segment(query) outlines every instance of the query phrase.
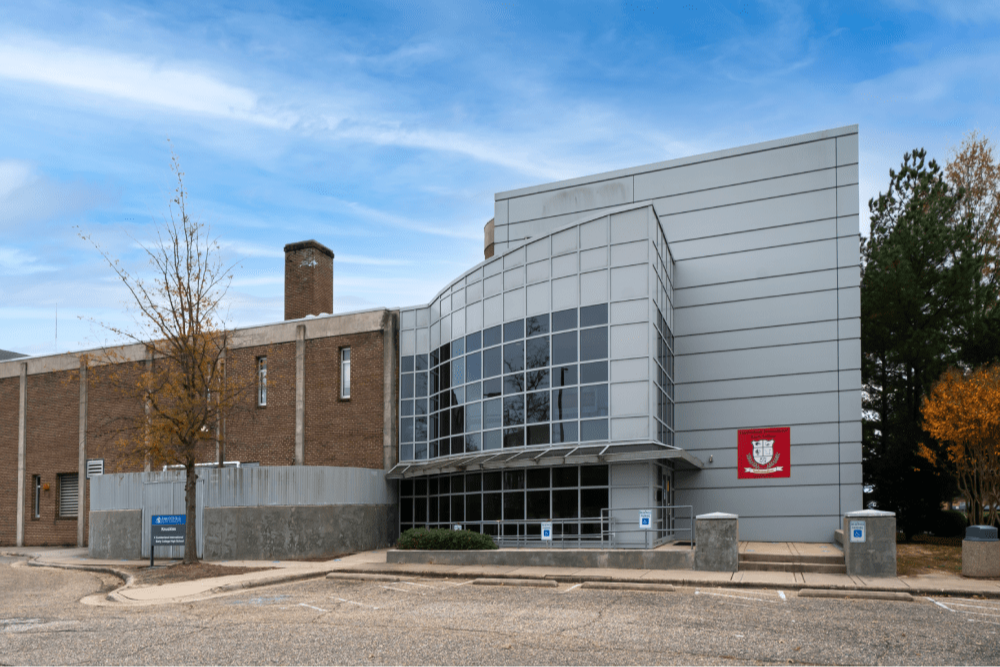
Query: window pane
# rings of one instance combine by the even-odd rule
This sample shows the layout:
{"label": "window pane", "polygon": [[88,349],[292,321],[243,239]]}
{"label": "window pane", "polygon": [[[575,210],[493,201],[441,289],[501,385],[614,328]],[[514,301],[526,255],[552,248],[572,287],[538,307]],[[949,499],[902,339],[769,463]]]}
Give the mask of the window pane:
{"label": "window pane", "polygon": [[496,521],[501,519],[501,493],[485,493],[483,496],[483,521]]}
{"label": "window pane", "polygon": [[608,415],[608,385],[594,385],[592,386],[585,386],[580,388],[580,418],[603,417]]}
{"label": "window pane", "polygon": [[414,441],[426,441],[428,438],[428,432],[427,417],[419,417],[415,419],[414,426]]}
{"label": "window pane", "polygon": [[574,387],[570,388],[559,389],[552,391],[552,417],[553,421],[559,421],[571,419],[576,419],[578,416],[578,389]]}
{"label": "window pane", "polygon": [[581,426],[581,441],[608,440],[608,423],[606,419],[601,420],[585,421],[580,422]]}
{"label": "window pane", "polygon": [[462,385],[465,380],[465,359],[460,357],[455,359],[451,362],[452,372],[452,377],[451,386],[456,387]]}
{"label": "window pane", "polygon": [[606,327],[596,328],[597,329],[582,330],[580,333],[580,361],[595,359],[606,359],[608,355],[608,331]]}
{"label": "window pane", "polygon": [[571,386],[577,384],[577,365],[570,365],[568,366],[560,366],[552,369],[552,387]]}
{"label": "window pane", "polygon": [[439,425],[439,436],[443,437],[451,435],[451,427],[450,410],[447,409],[439,413],[438,427]]}
{"label": "window pane", "polygon": [[504,430],[504,437],[503,448],[520,447],[524,446],[524,430],[523,426],[518,428],[508,428]]}
{"label": "window pane", "polygon": [[576,487],[578,484],[578,469],[574,466],[569,467],[552,468],[553,487]]}
{"label": "window pane", "polygon": [[517,374],[507,375],[504,379],[504,394],[524,393],[524,373],[515,373]]}
{"label": "window pane", "polygon": [[501,399],[484,400],[483,407],[483,426],[484,430],[496,429],[502,427],[502,403]]}
{"label": "window pane", "polygon": [[482,378],[482,370],[481,353],[476,353],[466,356],[466,375],[465,380],[468,382],[477,381]]}
{"label": "window pane", "polygon": [[477,452],[482,451],[481,438],[481,434],[477,433],[470,434],[466,434],[465,439],[465,450],[468,452]]}
{"label": "window pane", "polygon": [[453,435],[450,440],[451,446],[451,455],[464,453],[464,436],[461,435],[457,436]]}
{"label": "window pane", "polygon": [[525,470],[510,470],[503,473],[503,491],[520,490],[525,488]]}
{"label": "window pane", "polygon": [[428,376],[427,372],[415,373],[415,396],[420,397],[426,397],[428,394]]}
{"label": "window pane", "polygon": [[504,373],[518,372],[524,370],[524,341],[519,341],[514,343],[509,343],[504,345]]}
{"label": "window pane", "polygon": [[605,488],[601,489],[583,489],[580,494],[581,518],[598,517],[602,516],[602,510],[608,508],[608,489]]}
{"label": "window pane", "polygon": [[581,384],[600,382],[608,382],[608,365],[605,360],[600,362],[594,362],[586,364],[581,364],[580,368],[581,380]]}
{"label": "window pane", "polygon": [[450,346],[447,342],[438,349],[439,360],[442,365],[450,359]]}
{"label": "window pane", "polygon": [[552,336],[552,362],[554,365],[577,362],[577,331],[571,331],[560,334],[556,334]]}
{"label": "window pane", "polygon": [[465,419],[467,431],[473,432],[481,430],[482,426],[482,420],[481,403],[469,403],[465,407],[466,415]]}
{"label": "window pane", "polygon": [[552,331],[560,331],[577,328],[577,312],[575,308],[567,310],[556,312],[552,314]]}
{"label": "window pane", "polygon": [[402,400],[400,406],[400,412],[401,416],[412,416],[414,413],[414,402],[411,400]]}
{"label": "window pane", "polygon": [[414,501],[414,523],[423,524],[427,521],[427,497],[417,497]]}
{"label": "window pane", "polygon": [[549,444],[549,424],[529,425],[527,431],[528,446],[541,445]]}
{"label": "window pane", "polygon": [[466,385],[466,402],[472,402],[480,400],[482,397],[482,385],[478,382],[474,382],[474,383]]}
{"label": "window pane", "polygon": [[[547,391],[533,393],[527,394],[526,413],[528,423],[548,422],[549,418],[549,392]],[[546,435],[545,442],[535,443],[533,444],[545,444],[548,440]]]}
{"label": "window pane", "polygon": [[544,370],[532,371],[527,374],[526,383],[526,390],[531,391],[548,388],[549,386],[549,378],[550,370]]}
{"label": "window pane", "polygon": [[529,337],[547,333],[549,332],[549,315],[547,314],[527,318],[526,323],[527,330],[526,335]]}
{"label": "window pane", "polygon": [[483,352],[483,377],[488,378],[500,375],[502,371],[501,348],[496,347],[488,349]]}
{"label": "window pane", "polygon": [[400,461],[408,461],[413,459],[413,444],[400,444]]}
{"label": "window pane", "polygon": [[483,331],[483,346],[484,348],[499,344],[501,341],[501,326],[497,325]]}
{"label": "window pane", "polygon": [[504,324],[504,341],[516,340],[524,337],[524,320],[518,320]]}
{"label": "window pane", "polygon": [[556,443],[577,442],[577,422],[571,422],[552,423],[552,442]]}
{"label": "window pane", "polygon": [[451,374],[450,370],[451,366],[447,361],[439,366],[439,382],[441,391],[447,391],[451,386]]}
{"label": "window pane", "polygon": [[454,523],[461,523],[465,521],[465,497],[462,495],[451,496],[451,521]]}
{"label": "window pane", "polygon": [[576,489],[571,490],[559,491],[552,491],[552,519],[566,519],[578,517],[578,493]]}
{"label": "window pane", "polygon": [[476,332],[466,336],[466,352],[474,352],[482,348],[482,337],[481,332]]}
{"label": "window pane", "polygon": [[414,414],[421,416],[426,416],[428,413],[428,399],[418,399],[413,402],[414,406]]}
{"label": "window pane", "polygon": [[414,485],[414,495],[419,496],[427,494],[427,479],[416,479]]}
{"label": "window pane", "polygon": [[414,441],[414,433],[413,418],[402,418],[400,421],[400,441],[408,443]]}
{"label": "window pane", "polygon": [[465,351],[464,338],[459,338],[461,339],[456,340],[451,343],[451,354],[452,358],[457,358],[464,354]]}
{"label": "window pane", "polygon": [[524,514],[525,510],[524,505],[524,492],[514,492],[512,493],[506,492],[503,494],[504,504],[504,520],[524,520]]}
{"label": "window pane", "polygon": [[403,356],[401,359],[400,371],[404,373],[408,372],[412,372],[414,369],[414,356]]}
{"label": "window pane", "polygon": [[466,496],[466,521],[473,522],[480,521],[482,518],[482,496],[478,494],[474,494]]}
{"label": "window pane", "polygon": [[488,473],[483,473],[483,491],[498,491],[502,489],[502,477],[500,472],[492,472]]}
{"label": "window pane", "polygon": [[527,519],[540,519],[542,520],[550,518],[549,495],[549,490],[543,491],[529,491],[527,494],[527,510],[526,515]]}
{"label": "window pane", "polygon": [[488,398],[500,396],[502,393],[502,380],[498,377],[493,379],[485,380],[482,384],[484,398]]}
{"label": "window pane", "polygon": [[400,376],[400,395],[402,399],[406,399],[413,398],[414,388],[414,376],[411,374],[405,374]]}
{"label": "window pane", "polygon": [[524,423],[524,397],[522,394],[503,398],[503,408],[504,426],[519,425]]}
{"label": "window pane", "polygon": [[416,443],[414,446],[414,459],[421,460],[428,458],[428,447],[427,443]]}
{"label": "window pane", "polygon": [[443,497],[433,498],[429,499],[433,510],[434,502],[436,501],[439,508],[439,514],[436,518],[432,511],[430,516],[428,517],[430,522],[434,522],[435,520],[443,522],[449,522],[450,506],[449,498],[447,496]]}
{"label": "window pane", "polygon": [[460,406],[451,408],[451,434],[459,434],[464,433],[464,426],[465,422],[464,407]]}
{"label": "window pane", "polygon": [[581,486],[607,486],[609,482],[608,469],[608,465],[594,465],[592,466],[581,466],[580,470],[581,480]]}
{"label": "window pane", "polygon": [[608,308],[607,304],[592,305],[594,306],[582,307],[580,310],[580,328],[604,324],[608,324]]}
{"label": "window pane", "polygon": [[549,336],[544,336],[527,340],[526,348],[527,368],[543,368],[548,366],[550,358],[549,349]]}
{"label": "window pane", "polygon": [[466,490],[469,492],[477,492],[482,490],[482,475],[479,473],[470,473],[466,475]]}
{"label": "window pane", "polygon": [[428,361],[428,355],[426,354],[415,355],[415,365],[417,371],[424,371],[429,369]]}
{"label": "window pane", "polygon": [[502,440],[501,431],[497,430],[490,431],[483,434],[483,445],[484,451],[500,449],[502,445]]}
{"label": "window pane", "polygon": [[441,478],[432,478],[428,480],[429,484],[429,495],[435,495],[439,493],[447,494],[450,490],[450,481],[448,477]]}
{"label": "window pane", "polygon": [[550,482],[549,468],[540,468],[538,469],[528,469],[526,472],[526,478],[527,488],[532,489],[548,489]]}

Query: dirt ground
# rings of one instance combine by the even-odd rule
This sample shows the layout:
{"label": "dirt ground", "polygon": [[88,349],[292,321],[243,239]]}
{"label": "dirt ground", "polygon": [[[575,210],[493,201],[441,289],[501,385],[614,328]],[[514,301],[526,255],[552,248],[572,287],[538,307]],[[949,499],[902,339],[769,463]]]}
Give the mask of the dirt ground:
{"label": "dirt ground", "polygon": [[911,543],[897,543],[897,575],[906,576],[941,572],[960,575],[962,568],[962,556],[961,537],[955,538],[938,538],[927,536],[916,536]]}

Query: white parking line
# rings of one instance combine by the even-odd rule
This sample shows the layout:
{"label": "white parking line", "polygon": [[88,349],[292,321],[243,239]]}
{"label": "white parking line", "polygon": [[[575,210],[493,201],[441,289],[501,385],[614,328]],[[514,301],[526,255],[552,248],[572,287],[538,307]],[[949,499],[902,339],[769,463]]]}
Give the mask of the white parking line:
{"label": "white parking line", "polygon": [[926,597],[927,600],[929,600],[938,606],[948,611],[953,612],[956,610],[952,609],[938,601],[933,599],[934,598]]}
{"label": "white parking line", "polygon": [[376,606],[367,605],[337,597],[333,599],[335,599],[338,601],[350,604],[368,608],[375,609],[380,609]]}
{"label": "white parking line", "polygon": [[384,585],[380,588],[404,592],[409,594],[416,593],[422,595],[424,594],[412,590],[393,587],[391,586],[384,586]]}
{"label": "white parking line", "polygon": [[422,587],[433,588],[435,587],[431,585],[421,584],[413,582],[405,581],[407,582],[401,582],[402,584]]}
{"label": "white parking line", "polygon": [[779,596],[782,600],[783,601],[787,602],[787,599],[784,593],[784,592],[779,590],[778,593]]}
{"label": "white parking line", "polygon": [[577,584],[572,586],[565,591],[563,592],[566,593],[567,593],[582,585],[583,584],[579,583]]}
{"label": "white parking line", "polygon": [[[984,616],[1000,620],[1000,604],[994,601],[968,599],[962,598],[949,598],[942,602],[929,597],[925,598],[938,606],[951,612],[955,612],[975,616]],[[984,620],[979,622],[993,623]],[[956,601],[958,600],[964,600],[964,602]]]}
{"label": "white parking line", "polygon": [[299,606],[303,606],[321,612],[325,613],[329,610],[327,610],[317,607],[304,603],[299,603]]}

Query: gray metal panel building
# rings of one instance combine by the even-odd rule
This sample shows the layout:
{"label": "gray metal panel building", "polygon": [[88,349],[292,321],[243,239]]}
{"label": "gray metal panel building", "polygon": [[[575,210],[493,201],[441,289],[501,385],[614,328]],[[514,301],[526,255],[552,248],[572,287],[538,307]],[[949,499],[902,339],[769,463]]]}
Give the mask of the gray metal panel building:
{"label": "gray metal panel building", "polygon": [[[459,277],[426,306],[401,310],[401,361],[429,354],[431,368],[447,368],[445,361],[432,359],[445,346],[498,325],[568,311],[607,308],[607,390],[579,382],[579,394],[598,392],[606,426],[579,416],[579,444],[602,443],[606,448],[586,462],[609,462],[609,509],[642,497],[615,485],[627,466],[634,488],[638,468],[620,458],[625,447],[649,444],[648,453],[645,503],[691,505],[697,513],[720,511],[740,514],[740,539],[830,541],[844,513],[862,508],[858,126],[850,126],[750,146],[496,194],[493,234],[495,256]],[[464,376],[444,407],[434,404],[413,414],[407,382],[421,390],[421,369],[403,369],[400,464],[391,477],[487,469],[483,464],[515,465],[517,448],[558,455],[555,429],[547,436],[534,421],[561,428],[546,401],[544,414],[486,425],[486,396],[465,400]],[[790,474],[788,478],[739,479],[736,449],[739,428],[790,427]],[[474,416],[475,428],[454,424],[464,438],[429,430],[436,414],[447,420],[451,413]],[[507,426],[524,423],[528,433],[507,441]],[[470,352],[460,363],[479,364],[479,356]],[[479,406],[461,413],[454,403]],[[433,397],[440,387],[431,386],[423,395]],[[433,458],[453,461],[450,469]],[[489,429],[505,433],[491,439]]]}

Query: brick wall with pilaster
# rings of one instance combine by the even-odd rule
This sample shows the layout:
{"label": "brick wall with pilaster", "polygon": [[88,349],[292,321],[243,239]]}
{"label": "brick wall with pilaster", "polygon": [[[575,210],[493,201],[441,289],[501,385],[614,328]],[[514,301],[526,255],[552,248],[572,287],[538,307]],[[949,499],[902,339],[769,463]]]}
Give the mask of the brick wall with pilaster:
{"label": "brick wall with pilaster", "polygon": [[[231,350],[227,356],[227,371],[235,384],[244,388],[239,407],[230,414],[226,422],[226,459],[243,462],[256,462],[263,466],[285,466],[294,464],[295,434],[295,342]],[[267,399],[265,405],[258,405],[258,359],[267,357]]]}
{"label": "brick wall with pilaster", "polygon": [[19,398],[20,378],[15,376],[0,379],[0,545],[7,546],[16,545],[17,493]]}

